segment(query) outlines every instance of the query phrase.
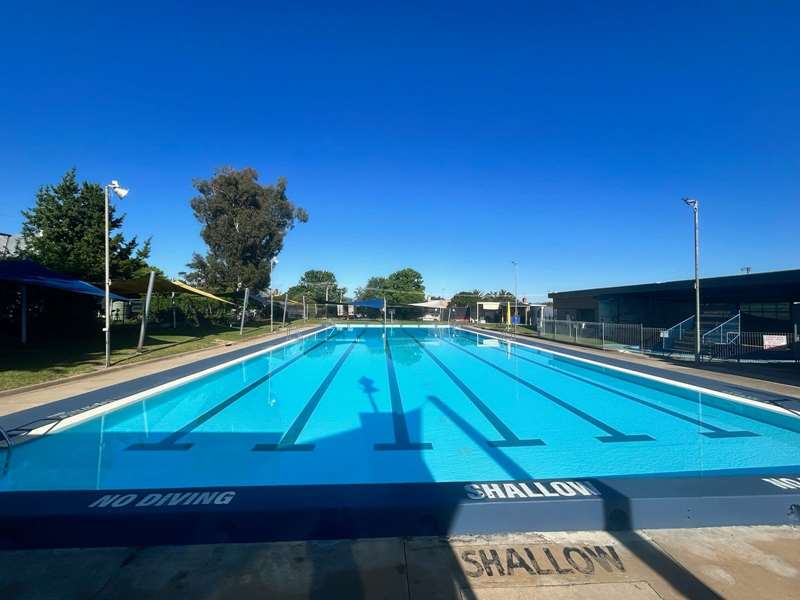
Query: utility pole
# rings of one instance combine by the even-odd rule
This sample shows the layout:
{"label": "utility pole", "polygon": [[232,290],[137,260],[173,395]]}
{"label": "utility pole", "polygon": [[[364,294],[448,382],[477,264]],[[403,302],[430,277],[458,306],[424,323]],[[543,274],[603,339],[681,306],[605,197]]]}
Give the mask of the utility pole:
{"label": "utility pole", "polygon": [[695,346],[695,361],[700,362],[701,343],[700,298],[699,263],[700,259],[699,232],[699,201],[695,199],[683,198],[683,201],[693,210],[694,224],[694,254],[695,272],[694,276],[695,298],[695,331],[696,335]]}

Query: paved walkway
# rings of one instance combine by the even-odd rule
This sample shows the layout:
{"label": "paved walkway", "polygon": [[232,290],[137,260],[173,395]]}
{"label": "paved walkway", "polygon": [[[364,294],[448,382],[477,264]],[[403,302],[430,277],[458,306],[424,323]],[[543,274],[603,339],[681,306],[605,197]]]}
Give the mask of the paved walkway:
{"label": "paved walkway", "polygon": [[118,598],[145,599],[258,599],[505,600],[549,599],[636,600],[722,598],[736,600],[797,598],[800,584],[800,529],[788,527],[731,528],[639,531],[614,534],[603,532],[535,533],[443,539],[425,538],[255,544],[237,544],[171,547],[83,549],[0,552],[0,593],[9,598],[68,600]]}

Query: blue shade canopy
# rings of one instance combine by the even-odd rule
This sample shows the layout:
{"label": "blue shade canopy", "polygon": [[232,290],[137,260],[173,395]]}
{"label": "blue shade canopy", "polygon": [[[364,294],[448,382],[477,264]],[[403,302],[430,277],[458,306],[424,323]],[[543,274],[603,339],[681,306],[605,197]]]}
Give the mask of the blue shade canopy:
{"label": "blue shade canopy", "polygon": [[379,309],[384,309],[384,299],[369,299],[365,300],[355,301],[351,304],[356,307],[374,308]]}
{"label": "blue shade canopy", "polygon": [[[81,280],[71,278],[50,270],[30,260],[6,260],[0,262],[0,281],[45,287],[76,293],[104,297],[104,290]],[[129,300],[123,296],[111,293],[111,298],[118,300]]]}

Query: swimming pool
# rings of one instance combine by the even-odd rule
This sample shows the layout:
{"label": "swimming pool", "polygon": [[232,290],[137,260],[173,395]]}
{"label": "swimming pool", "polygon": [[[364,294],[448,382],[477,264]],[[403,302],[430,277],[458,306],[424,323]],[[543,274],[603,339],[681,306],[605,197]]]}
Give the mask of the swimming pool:
{"label": "swimming pool", "polygon": [[[481,488],[475,481],[571,481],[573,486],[606,478],[681,480],[730,476],[799,473],[800,419],[789,413],[683,386],[457,328],[338,326],[317,331],[298,340],[41,427],[15,446],[7,474],[0,481],[0,497],[14,492],[136,490],[178,490],[305,487],[320,490],[343,486],[440,485],[459,483],[471,500],[491,498],[493,488]],[[513,487],[500,490],[499,497],[531,497],[532,486]],[[113,503],[113,495],[104,495],[97,502]]]}
{"label": "swimming pool", "polygon": [[734,403],[711,395],[635,377],[476,334],[444,328],[339,328],[332,328],[77,424],[63,424],[38,440],[16,447],[8,475],[0,481],[0,490],[99,489],[198,486],[440,482],[479,479],[538,479],[625,476],[701,475],[782,469],[799,464],[800,419]]}

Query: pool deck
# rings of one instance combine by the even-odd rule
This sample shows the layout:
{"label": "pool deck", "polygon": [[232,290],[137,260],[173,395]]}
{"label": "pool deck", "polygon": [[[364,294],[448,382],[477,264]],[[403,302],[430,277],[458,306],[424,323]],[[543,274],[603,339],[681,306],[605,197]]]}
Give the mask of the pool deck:
{"label": "pool deck", "polygon": [[684,598],[777,599],[796,597],[800,579],[800,529],[793,527],[728,527],[724,528],[643,530],[624,532],[517,533],[504,535],[439,538],[393,538],[312,542],[8,551],[0,552],[0,587],[6,596],[31,599],[180,598],[220,598],[439,600],[522,600],[537,599],[648,600]]}

